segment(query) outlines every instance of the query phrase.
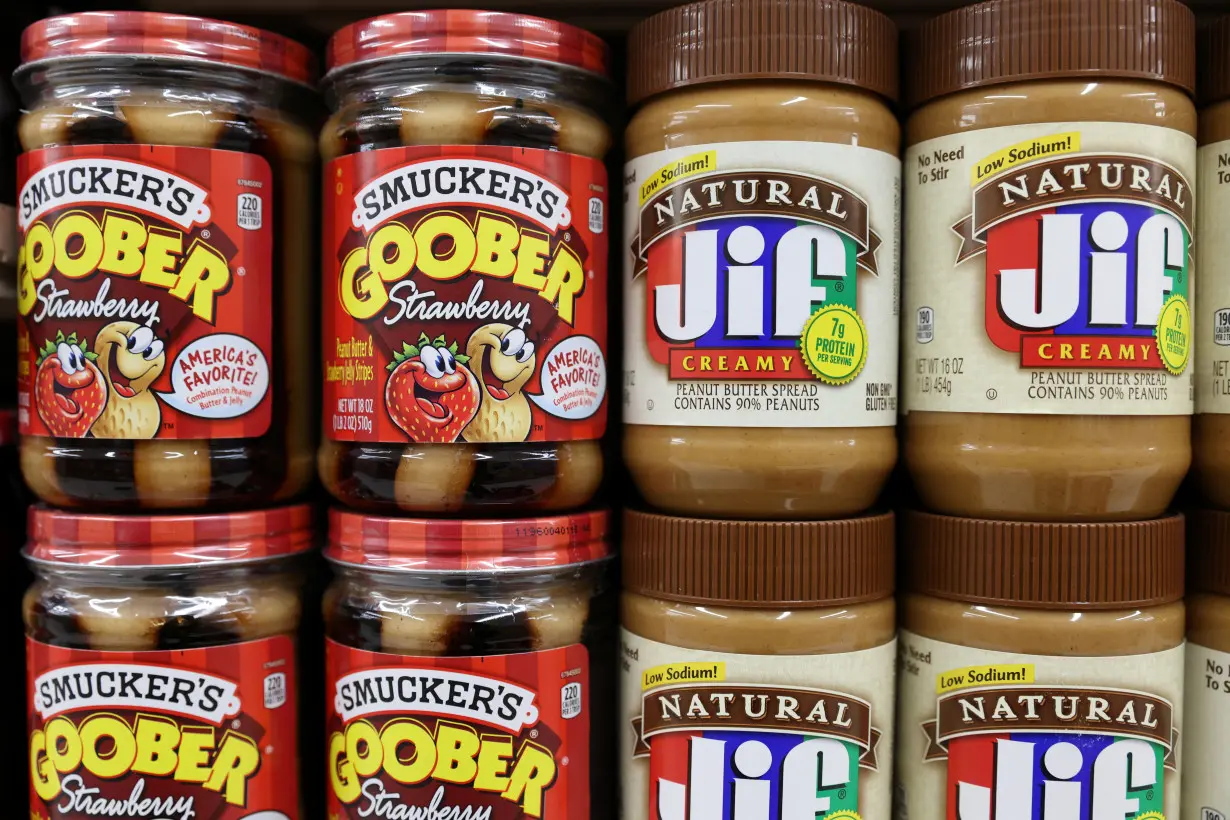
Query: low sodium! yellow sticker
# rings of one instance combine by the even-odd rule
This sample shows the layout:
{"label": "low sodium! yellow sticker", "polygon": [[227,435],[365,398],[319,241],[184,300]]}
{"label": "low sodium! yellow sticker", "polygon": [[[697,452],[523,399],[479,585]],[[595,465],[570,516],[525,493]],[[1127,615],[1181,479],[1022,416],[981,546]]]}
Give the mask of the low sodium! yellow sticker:
{"label": "low sodium! yellow sticker", "polygon": [[836,385],[848,383],[860,372],[866,361],[868,340],[866,326],[855,309],[845,305],[835,304],[820,308],[810,318],[804,328],[800,342],[800,348],[809,370],[823,382]]}
{"label": "low sodium! yellow sticker", "polygon": [[1186,367],[1190,358],[1192,344],[1190,307],[1185,297],[1177,294],[1170,297],[1162,308],[1157,327],[1156,344],[1162,362],[1168,371],[1175,375],[1180,375]]}

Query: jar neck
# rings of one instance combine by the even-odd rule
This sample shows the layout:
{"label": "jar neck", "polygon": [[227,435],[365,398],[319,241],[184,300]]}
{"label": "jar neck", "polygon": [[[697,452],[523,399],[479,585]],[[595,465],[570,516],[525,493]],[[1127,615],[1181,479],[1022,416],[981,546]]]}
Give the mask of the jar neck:
{"label": "jar neck", "polygon": [[68,586],[86,587],[95,586],[122,588],[154,588],[183,585],[204,586],[258,576],[270,577],[303,571],[304,555],[293,555],[272,559],[224,564],[165,567],[117,567],[77,566],[30,561],[31,572],[41,581]]}
{"label": "jar neck", "polygon": [[372,101],[408,96],[434,90],[466,91],[482,95],[567,103],[604,117],[612,96],[612,86],[605,78],[557,64],[487,55],[425,55],[420,57],[379,60],[333,70],[325,79],[323,88],[328,108],[333,112],[351,100]]}
{"label": "jar neck", "polygon": [[523,591],[540,591],[545,587],[599,582],[611,559],[604,559],[596,562],[545,569],[489,572],[459,572],[391,570],[330,562],[336,579],[369,587],[384,587],[392,589],[464,592],[468,588],[485,591],[496,589],[511,593]]}

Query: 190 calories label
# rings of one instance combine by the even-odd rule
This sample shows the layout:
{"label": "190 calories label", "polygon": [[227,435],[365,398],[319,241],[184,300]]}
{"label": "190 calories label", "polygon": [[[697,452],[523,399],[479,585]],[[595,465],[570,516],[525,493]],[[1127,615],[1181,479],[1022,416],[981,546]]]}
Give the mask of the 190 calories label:
{"label": "190 calories label", "polygon": [[139,145],[48,147],[19,156],[18,347],[20,433],[67,438],[151,439],[252,438],[267,432],[271,418],[272,268],[273,189],[271,168],[261,156],[213,149]]}
{"label": "190 calories label", "polygon": [[897,405],[899,159],[885,152],[851,145],[765,141],[692,146],[640,156],[625,169],[625,337],[626,341],[625,412],[628,423],[665,426],[861,427],[894,425]]}
{"label": "190 calories label", "polygon": [[533,149],[453,146],[380,149],[332,160],[326,171],[324,225],[324,305],[325,419],[327,436],[338,441],[448,443],[576,440],[601,437],[606,422],[606,171],[600,161],[569,154]]}
{"label": "190 calories label", "polygon": [[1194,344],[1192,294],[1195,143],[1191,136],[1163,127],[1117,123],[1049,123],[986,129],[924,141],[908,149],[906,160],[905,355],[905,410],[944,412],[1151,415],[1187,415],[1193,411],[1192,351]]}

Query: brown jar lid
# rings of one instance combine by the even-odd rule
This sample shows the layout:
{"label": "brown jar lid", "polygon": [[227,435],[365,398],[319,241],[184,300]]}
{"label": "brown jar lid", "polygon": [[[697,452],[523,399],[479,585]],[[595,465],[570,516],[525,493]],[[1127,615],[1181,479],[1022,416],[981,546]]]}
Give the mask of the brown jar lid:
{"label": "brown jar lid", "polygon": [[1230,99],[1230,14],[1213,22],[1201,34],[1199,46],[1200,57],[1198,95],[1202,104],[1210,104]]}
{"label": "brown jar lid", "polygon": [[1195,21],[1192,11],[1177,0],[992,0],[946,13],[923,24],[913,45],[907,98],[912,106],[961,90],[1013,82],[1046,79],[1121,78],[1160,81],[1194,93],[1196,68]]}
{"label": "brown jar lid", "polygon": [[719,521],[626,511],[624,521],[623,578],[626,589],[650,597],[695,604],[740,607],[818,607],[856,604],[886,598],[894,591],[894,518],[892,512],[844,520],[797,522]]}
{"label": "brown jar lid", "polygon": [[1090,610],[1159,605],[1178,601],[1184,595],[1184,519],[1181,514],[1142,522],[1082,524],[993,521],[910,512],[905,521],[906,586],[913,592],[971,603],[997,604],[1026,608],[1067,608]]}
{"label": "brown jar lid", "polygon": [[1191,512],[1188,530],[1189,554],[1189,568],[1188,585],[1191,592],[1206,592],[1230,596],[1230,513],[1210,510],[1200,510]]}
{"label": "brown jar lid", "polygon": [[703,0],[656,14],[633,28],[629,41],[628,101],[631,106],[662,92],[704,83],[772,79],[815,81],[857,86],[896,101],[898,92],[897,30],[888,16],[846,0]]}

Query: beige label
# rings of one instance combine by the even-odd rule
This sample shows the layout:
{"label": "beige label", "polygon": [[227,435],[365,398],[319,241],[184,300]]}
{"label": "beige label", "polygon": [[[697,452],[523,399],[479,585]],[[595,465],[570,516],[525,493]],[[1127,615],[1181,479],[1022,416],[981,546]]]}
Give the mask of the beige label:
{"label": "beige label", "polygon": [[770,141],[709,144],[658,152],[633,159],[625,167],[625,420],[631,424],[676,426],[807,427],[870,427],[896,424],[899,315],[900,159],[887,153],[852,145]]}
{"label": "beige label", "polygon": [[1119,123],[1048,123],[985,129],[929,140],[908,148],[905,161],[904,354],[903,403],[904,411],[1056,414],[1187,415],[1193,411],[1192,323],[1208,317],[1193,317],[1193,230],[1196,217],[1194,138],[1170,128]]}
{"label": "beige label", "polygon": [[849,811],[866,818],[888,818],[891,804],[895,641],[870,650],[830,655],[788,656],[740,655],[679,648],[647,640],[625,629],[621,639],[621,734],[620,755],[625,820],[684,820],[688,817],[752,817],[771,820]]}
{"label": "beige label", "polygon": [[[1038,656],[982,650],[941,642],[902,630],[899,647],[899,673],[897,787],[900,815],[915,820],[1003,820],[1060,817],[1064,820],[1093,820],[1113,816],[1137,817],[1153,811],[1179,820],[1179,766],[1182,759],[1184,647],[1153,654],[1106,658]],[[948,810],[949,795],[960,804],[958,814]],[[1097,774],[1100,785],[1089,787],[1091,771]]]}
{"label": "beige label", "polygon": [[1230,654],[1189,643],[1187,647],[1187,667],[1185,697],[1185,709],[1188,716],[1184,739],[1183,800],[1186,816],[1194,820],[1226,820],[1230,815]]}
{"label": "beige label", "polygon": [[1230,223],[1230,140],[1201,147],[1199,153],[1198,263],[1201,271],[1200,312],[1197,316],[1196,378],[1196,411],[1200,413],[1230,413]]}

